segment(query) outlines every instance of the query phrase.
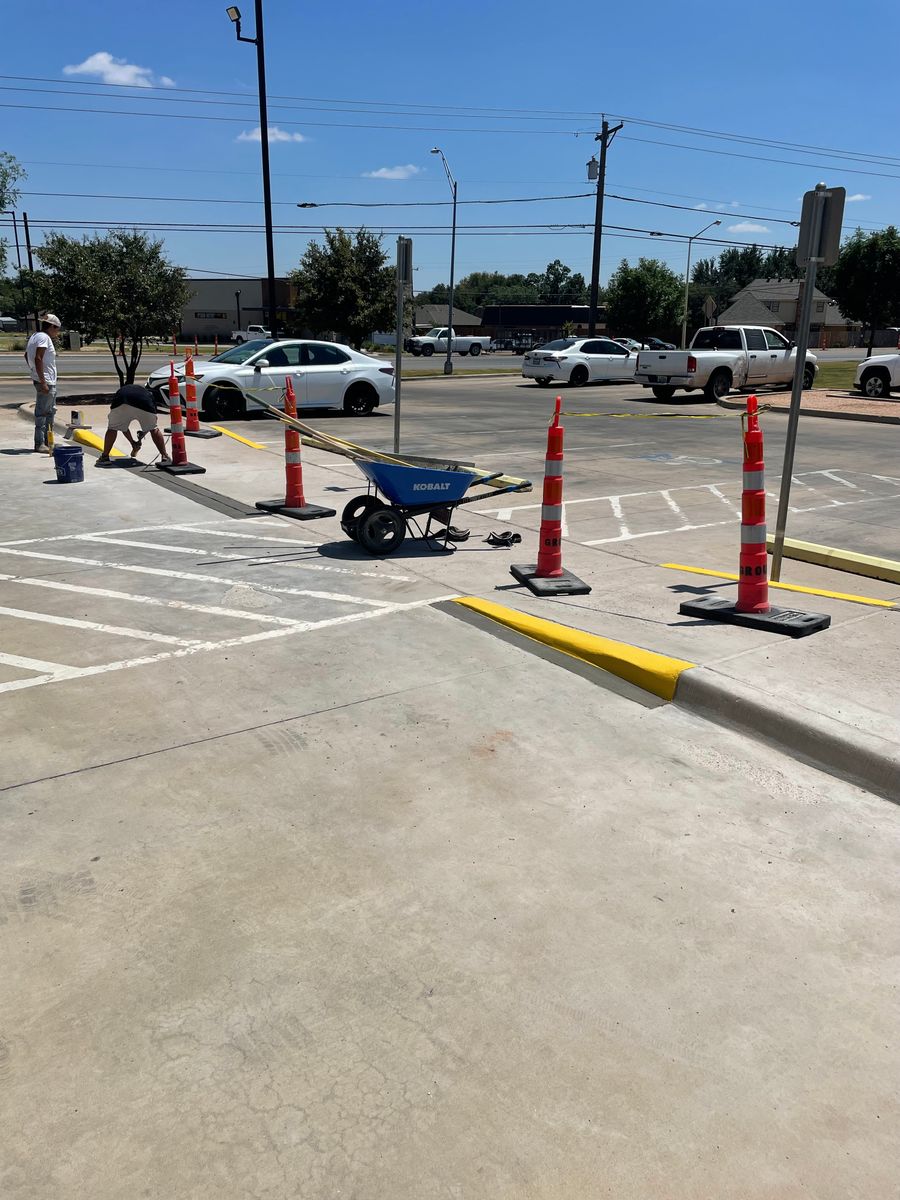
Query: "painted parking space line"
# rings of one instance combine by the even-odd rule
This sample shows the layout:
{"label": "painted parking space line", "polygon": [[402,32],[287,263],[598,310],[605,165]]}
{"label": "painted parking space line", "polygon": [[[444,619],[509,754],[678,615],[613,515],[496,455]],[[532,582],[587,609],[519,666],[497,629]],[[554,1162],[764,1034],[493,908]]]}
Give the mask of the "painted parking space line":
{"label": "painted parking space line", "polygon": [[265,445],[248,439],[230,430],[226,427],[221,425],[211,425],[211,428],[251,448],[259,450],[264,449]]}
{"label": "painted parking space line", "polygon": [[160,634],[124,626],[116,626],[82,619],[63,616],[36,611],[0,606],[0,616],[97,632],[113,636],[118,636],[179,646],[191,646],[202,644],[202,639],[184,638],[176,636]]}
{"label": "painted parking space line", "polygon": [[446,594],[424,600],[391,604],[384,608],[313,621],[297,622],[289,628],[272,629],[229,639],[208,642],[151,655],[85,667],[76,667],[0,654],[0,663],[42,673],[31,678],[0,683],[0,694],[17,691],[50,683],[101,675],[201,653],[253,644],[300,633],[304,633],[387,616],[452,600],[456,594]]}
{"label": "painted parking space line", "polygon": [[0,546],[0,555],[11,555],[41,560],[75,564],[83,566],[100,567],[166,578],[218,583],[233,587],[237,584],[242,584],[256,591],[312,598],[376,608],[391,608],[391,602],[358,597],[346,594],[262,584],[255,581],[250,582],[196,572],[181,572],[167,569],[72,556],[59,555],[10,547]]}
{"label": "painted parking space line", "polygon": [[197,604],[179,600],[169,600],[121,591],[62,582],[54,580],[0,573],[0,580],[26,586],[86,595],[99,599],[121,600],[144,605],[194,612],[225,618],[249,620],[264,624],[293,625],[296,619],[213,605]]}

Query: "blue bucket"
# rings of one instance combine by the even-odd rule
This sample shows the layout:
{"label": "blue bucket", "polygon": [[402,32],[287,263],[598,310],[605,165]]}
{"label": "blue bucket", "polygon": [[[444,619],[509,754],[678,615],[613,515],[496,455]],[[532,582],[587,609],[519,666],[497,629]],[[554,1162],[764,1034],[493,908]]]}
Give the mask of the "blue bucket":
{"label": "blue bucket", "polygon": [[53,454],[58,483],[75,483],[84,481],[83,452],[80,446],[63,446],[59,445],[54,447]]}

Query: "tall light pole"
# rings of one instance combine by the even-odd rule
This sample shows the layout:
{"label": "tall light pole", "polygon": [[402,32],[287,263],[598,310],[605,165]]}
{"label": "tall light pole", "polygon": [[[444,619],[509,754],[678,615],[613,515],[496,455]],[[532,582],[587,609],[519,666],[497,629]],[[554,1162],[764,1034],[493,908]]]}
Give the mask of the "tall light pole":
{"label": "tall light pole", "polygon": [[241,289],[237,289],[234,294],[236,302],[236,311],[237,323],[236,327],[237,331],[241,331],[241,304],[240,306]]}
{"label": "tall light pole", "polygon": [[684,303],[681,333],[681,348],[686,349],[686,339],[688,315],[691,257],[693,241],[711,228],[721,224],[721,220],[716,219],[696,234],[688,238],[687,261],[685,275]]}
{"label": "tall light pole", "polygon": [[432,154],[440,155],[450,186],[452,197],[452,217],[451,250],[448,308],[447,335],[447,355],[444,367],[444,374],[449,375],[453,374],[452,351],[452,335],[455,257],[456,226],[457,210],[457,183],[452,174],[443,151],[436,147],[431,150]]}
{"label": "tall light pole", "polygon": [[273,338],[277,338],[277,309],[275,295],[275,280],[274,251],[267,112],[263,15],[262,0],[255,0],[255,20],[256,36],[252,38],[241,36],[241,14],[238,6],[228,6],[225,11],[235,27],[237,40],[255,45],[257,49],[258,93],[264,210],[267,264],[268,304],[267,308],[269,329]]}
{"label": "tall light pole", "polygon": [[15,210],[0,210],[5,215],[11,215],[14,232],[15,248],[16,246],[17,268],[21,272],[21,258],[17,219]]}
{"label": "tall light pole", "polygon": [[593,337],[596,333],[599,288],[603,209],[604,203],[607,150],[615,135],[623,126],[621,122],[611,129],[605,117],[602,121],[601,132],[595,136],[595,140],[601,142],[599,161],[594,157],[587,163],[588,179],[597,181],[589,308],[588,335]]}

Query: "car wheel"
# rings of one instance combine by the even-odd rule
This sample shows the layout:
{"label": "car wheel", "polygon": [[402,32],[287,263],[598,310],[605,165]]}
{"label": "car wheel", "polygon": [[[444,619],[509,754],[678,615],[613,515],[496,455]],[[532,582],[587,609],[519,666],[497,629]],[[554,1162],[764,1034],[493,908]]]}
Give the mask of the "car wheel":
{"label": "car wheel", "polygon": [[583,365],[578,365],[572,371],[570,378],[570,383],[574,386],[584,386],[589,380],[589,370]]}
{"label": "car wheel", "polygon": [[890,377],[888,371],[881,369],[866,371],[861,380],[861,390],[868,397],[874,399],[881,399],[888,398],[890,394]]}
{"label": "car wheel", "polygon": [[343,406],[344,411],[347,416],[368,416],[376,406],[377,396],[373,389],[367,384],[355,384],[348,391],[344,399]]}
{"label": "car wheel", "polygon": [[538,386],[543,387],[548,387],[552,383],[552,379],[547,377],[543,377],[536,379]]}
{"label": "car wheel", "polygon": [[417,347],[411,347],[411,354],[415,357],[419,357],[423,354],[421,348]]}
{"label": "car wheel", "polygon": [[212,386],[206,389],[203,399],[204,414],[208,418],[214,420],[227,420],[238,419],[246,417],[246,401],[244,396],[238,388],[227,385],[221,386]]}
{"label": "car wheel", "polygon": [[731,372],[726,369],[720,369],[715,371],[704,389],[704,393],[709,400],[717,400],[722,398],[727,395],[731,388],[733,380]]}
{"label": "car wheel", "polygon": [[425,357],[429,357],[433,356],[434,352],[434,348],[431,344],[427,344],[422,347],[422,353]]}
{"label": "car wheel", "polygon": [[804,370],[802,382],[802,390],[808,390],[813,387],[815,379],[815,369],[808,365]]}
{"label": "car wheel", "polygon": [[470,347],[469,352],[470,356],[476,357],[480,355],[482,348],[477,342]]}
{"label": "car wheel", "polygon": [[665,401],[671,399],[676,389],[675,386],[661,385],[659,386],[653,386],[651,390],[653,394],[657,399]]}
{"label": "car wheel", "polygon": [[374,555],[386,555],[394,552],[404,540],[406,529],[405,519],[395,509],[385,506],[381,506],[367,514],[357,525],[357,540],[363,549]]}
{"label": "car wheel", "polygon": [[341,517],[341,526],[345,533],[353,540],[358,540],[358,527],[362,520],[372,512],[383,507],[382,502],[372,495],[363,495],[350,500],[343,510]]}

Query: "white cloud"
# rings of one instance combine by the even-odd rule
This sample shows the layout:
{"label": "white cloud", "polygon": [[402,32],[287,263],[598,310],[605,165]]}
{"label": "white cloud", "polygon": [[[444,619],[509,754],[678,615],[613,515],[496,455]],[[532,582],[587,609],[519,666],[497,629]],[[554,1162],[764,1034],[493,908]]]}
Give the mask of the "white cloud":
{"label": "white cloud", "polygon": [[[299,143],[304,142],[308,139],[299,132],[289,132],[281,129],[277,126],[269,125],[268,130],[268,144],[290,142]],[[261,142],[261,126],[257,126],[251,130],[241,132],[235,140],[241,142]]]}
{"label": "white cloud", "polygon": [[93,54],[79,64],[63,66],[63,74],[70,76],[91,76],[99,79],[103,83],[136,87],[150,87],[154,86],[175,87],[174,80],[165,75],[156,77],[150,68],[144,67],[129,63],[124,59],[115,58],[105,50]]}
{"label": "white cloud", "polygon": [[770,231],[765,225],[750,221],[743,221],[727,227],[727,231],[735,233],[769,233]]}
{"label": "white cloud", "polygon": [[694,208],[698,210],[705,210],[709,207],[706,202],[702,202],[695,205]]}
{"label": "white cloud", "polygon": [[867,201],[872,199],[871,195],[860,193],[856,193],[846,197],[846,202],[854,202]]}
{"label": "white cloud", "polygon": [[399,180],[406,180],[422,172],[422,168],[413,164],[406,164],[389,167],[382,167],[375,170],[363,173],[363,177],[376,179]]}

